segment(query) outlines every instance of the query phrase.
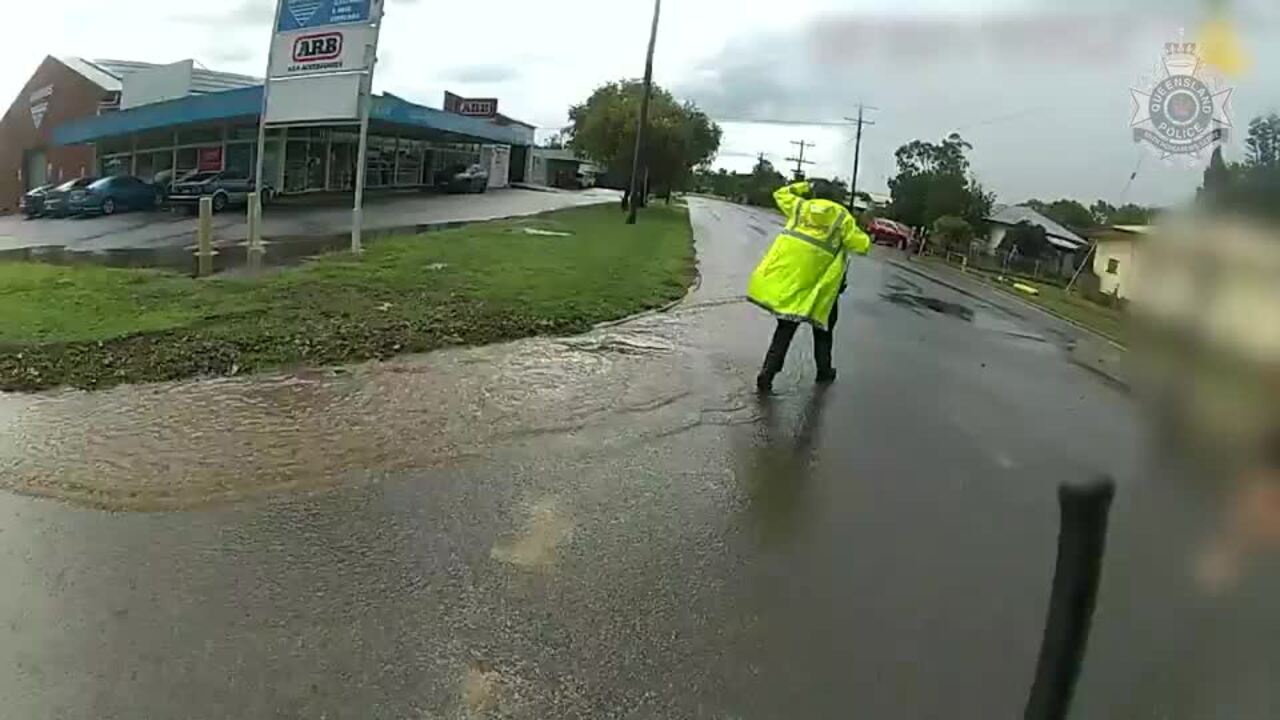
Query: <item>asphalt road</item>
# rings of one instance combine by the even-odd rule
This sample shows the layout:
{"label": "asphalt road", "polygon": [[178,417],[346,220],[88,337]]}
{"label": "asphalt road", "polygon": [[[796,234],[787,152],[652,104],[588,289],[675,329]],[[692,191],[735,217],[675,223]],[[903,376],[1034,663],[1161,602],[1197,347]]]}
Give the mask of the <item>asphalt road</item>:
{"label": "asphalt road", "polygon": [[441,353],[328,374],[196,383],[0,399],[0,474],[14,492],[0,500],[0,717],[381,718],[1007,718],[1019,716],[1031,682],[1048,595],[1057,530],[1056,485],[1110,473],[1120,482],[1099,614],[1080,692],[1081,718],[1202,718],[1234,702],[1232,718],[1274,717],[1273,572],[1235,596],[1205,598],[1185,571],[1214,501],[1146,468],[1139,415],[1128,396],[1066,358],[1067,335],[1043,317],[1015,315],[872,258],[855,261],[835,337],[839,382],[821,393],[813,387],[809,334],[800,332],[774,399],[757,401],[751,385],[773,322],[740,298],[746,275],[773,236],[776,215],[691,198],[703,280],[682,308],[576,338]]}

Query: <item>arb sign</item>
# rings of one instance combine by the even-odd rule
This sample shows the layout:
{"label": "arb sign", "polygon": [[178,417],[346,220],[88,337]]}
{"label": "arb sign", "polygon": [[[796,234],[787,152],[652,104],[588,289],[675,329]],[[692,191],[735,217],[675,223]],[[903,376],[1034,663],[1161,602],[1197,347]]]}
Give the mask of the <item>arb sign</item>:
{"label": "arb sign", "polygon": [[498,114],[498,100],[494,98],[464,98],[450,92],[446,92],[444,97],[443,108],[446,112],[475,117],[493,118]]}
{"label": "arb sign", "polygon": [[273,78],[286,78],[321,73],[325,73],[367,70],[372,53],[365,51],[374,42],[374,30],[368,26],[353,25],[317,31],[306,31],[278,34],[275,39],[276,46],[272,56],[271,74]]}
{"label": "arb sign", "polygon": [[339,32],[330,32],[317,34],[303,35],[294,39],[292,58],[295,63],[303,63],[337,59],[341,56],[344,43],[343,34]]}

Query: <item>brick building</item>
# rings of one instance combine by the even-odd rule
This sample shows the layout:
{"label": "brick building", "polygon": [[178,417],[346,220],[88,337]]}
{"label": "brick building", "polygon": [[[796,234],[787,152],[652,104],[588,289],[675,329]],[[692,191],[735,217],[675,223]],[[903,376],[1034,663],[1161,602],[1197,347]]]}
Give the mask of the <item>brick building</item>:
{"label": "brick building", "polygon": [[120,83],[118,78],[96,64],[76,58],[56,58],[49,56],[41,63],[0,121],[0,213],[17,211],[22,192],[46,183],[71,179],[97,172],[93,145],[58,146],[51,140],[52,129],[70,121],[95,116],[104,110],[113,110],[119,105]]}

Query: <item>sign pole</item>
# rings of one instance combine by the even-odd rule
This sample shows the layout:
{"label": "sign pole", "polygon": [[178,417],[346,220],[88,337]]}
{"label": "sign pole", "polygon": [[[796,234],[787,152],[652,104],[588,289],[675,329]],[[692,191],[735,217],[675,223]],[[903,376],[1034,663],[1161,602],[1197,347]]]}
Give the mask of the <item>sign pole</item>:
{"label": "sign pole", "polygon": [[372,56],[367,59],[367,69],[362,84],[360,115],[360,124],[351,236],[351,252],[356,255],[362,254],[363,199],[367,178],[367,155],[368,135],[371,111],[373,103],[372,84],[373,74],[376,64],[377,45],[380,33],[384,2],[376,2],[377,10],[376,24],[373,37],[373,43],[366,51]]}
{"label": "sign pole", "polygon": [[264,74],[257,139],[255,172],[253,192],[258,195],[259,202],[249,202],[249,212],[252,216],[249,220],[250,235],[248,239],[250,262],[251,266],[256,266],[260,261],[263,250],[261,239],[261,196],[263,185],[267,108],[275,50],[275,35],[280,24],[283,0],[277,0],[275,16],[272,28],[266,70]]}

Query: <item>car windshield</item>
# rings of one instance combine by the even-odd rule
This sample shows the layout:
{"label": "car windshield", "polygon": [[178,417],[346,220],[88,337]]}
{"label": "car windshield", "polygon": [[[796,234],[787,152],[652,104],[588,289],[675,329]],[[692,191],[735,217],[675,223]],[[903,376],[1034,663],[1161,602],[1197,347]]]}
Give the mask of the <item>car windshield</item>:
{"label": "car windshield", "polygon": [[187,175],[182,180],[182,182],[204,182],[218,178],[221,173],[205,171],[206,172],[198,172]]}
{"label": "car windshield", "polygon": [[89,190],[98,190],[110,185],[115,178],[110,176],[109,178],[105,178],[95,181],[88,185]]}
{"label": "car windshield", "polygon": [[62,191],[66,191],[87,186],[96,181],[96,178],[78,178],[64,183],[56,187],[56,190]]}

